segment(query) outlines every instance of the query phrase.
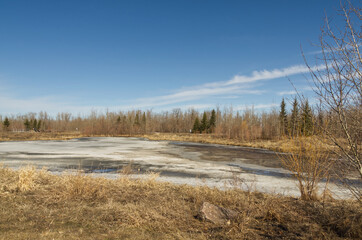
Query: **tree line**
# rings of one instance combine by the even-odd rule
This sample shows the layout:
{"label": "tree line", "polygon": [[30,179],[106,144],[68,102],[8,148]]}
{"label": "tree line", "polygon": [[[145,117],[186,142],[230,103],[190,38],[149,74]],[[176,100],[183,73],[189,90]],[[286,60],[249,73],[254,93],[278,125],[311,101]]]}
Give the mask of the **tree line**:
{"label": "tree line", "polygon": [[181,133],[212,134],[219,137],[248,141],[260,139],[275,139],[288,136],[295,137],[300,135],[307,136],[315,134],[318,128],[318,117],[323,123],[323,116],[316,115],[307,101],[300,103],[295,98],[290,111],[287,110],[287,105],[283,99],[280,106],[280,109],[274,108],[267,112],[257,112],[252,108],[241,111],[234,111],[232,107],[217,108],[202,112],[191,109],[186,110],[176,109],[159,113],[148,111],[134,110],[130,111],[110,112],[101,113],[93,110],[88,116],[74,115],[70,113],[59,113],[54,117],[45,112],[22,114],[0,117],[2,124],[2,131],[48,131],[46,132],[77,131],[89,135],[110,135],[108,136],[147,134],[156,132],[169,133]]}

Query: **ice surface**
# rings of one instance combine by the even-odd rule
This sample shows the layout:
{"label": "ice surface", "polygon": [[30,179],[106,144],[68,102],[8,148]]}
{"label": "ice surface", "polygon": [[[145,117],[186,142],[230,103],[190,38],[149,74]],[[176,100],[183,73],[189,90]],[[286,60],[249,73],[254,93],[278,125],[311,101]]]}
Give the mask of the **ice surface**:
{"label": "ice surface", "polygon": [[[180,144],[171,144],[166,141],[152,141],[136,138],[83,138],[66,141],[36,141],[14,142],[0,142],[0,162],[9,167],[14,168],[30,165],[40,168],[45,167],[56,174],[71,169],[80,169],[95,176],[101,176],[109,178],[120,177],[116,171],[131,163],[135,173],[132,177],[143,177],[145,172],[161,172],[161,176],[157,180],[170,182],[178,184],[203,185],[225,189],[235,187],[271,193],[298,196],[299,194],[296,182],[290,178],[289,172],[285,169],[268,167],[250,163],[245,163],[245,158],[228,155],[228,150],[232,149],[242,155],[243,148],[234,147],[230,148],[217,145],[208,145],[206,149],[199,153],[197,148],[190,149]],[[333,184],[328,185],[337,198],[350,198],[348,191]],[[218,160],[208,160],[208,154],[213,154]],[[248,148],[248,157],[252,156],[252,149]],[[218,148],[217,153],[212,152],[212,148]],[[324,188],[325,183],[320,183],[320,189]],[[269,157],[267,150],[263,156]],[[221,152],[219,157],[214,155]]]}

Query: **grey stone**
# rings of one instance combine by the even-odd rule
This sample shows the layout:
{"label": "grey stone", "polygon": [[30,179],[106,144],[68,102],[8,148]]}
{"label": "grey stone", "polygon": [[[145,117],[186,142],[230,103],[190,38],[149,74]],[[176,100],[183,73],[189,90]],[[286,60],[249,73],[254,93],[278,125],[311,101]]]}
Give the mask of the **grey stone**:
{"label": "grey stone", "polygon": [[204,202],[201,207],[198,216],[200,219],[212,222],[216,224],[230,224],[231,220],[237,217],[238,213],[238,212],[212,204],[208,202]]}

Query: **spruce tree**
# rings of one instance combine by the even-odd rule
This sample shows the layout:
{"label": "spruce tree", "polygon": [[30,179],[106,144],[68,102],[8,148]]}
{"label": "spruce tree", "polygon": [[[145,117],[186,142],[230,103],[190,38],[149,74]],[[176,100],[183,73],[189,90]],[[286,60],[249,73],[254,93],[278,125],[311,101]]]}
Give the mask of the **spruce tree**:
{"label": "spruce tree", "polygon": [[209,122],[209,127],[208,125],[209,132],[213,132],[216,125],[216,113],[214,109],[213,109],[211,113],[211,116]]}
{"label": "spruce tree", "polygon": [[299,111],[297,98],[295,98],[293,102],[292,113],[291,112],[290,125],[290,132],[292,137],[296,137],[298,135],[299,117]]}
{"label": "spruce tree", "polygon": [[283,97],[280,107],[281,107],[279,116],[280,124],[280,128],[281,134],[282,136],[287,135],[288,135],[288,122],[287,118],[286,105]]}
{"label": "spruce tree", "polygon": [[303,108],[301,125],[301,129],[302,133],[304,136],[308,136],[312,135],[313,131],[313,120],[312,111],[309,105],[308,101],[307,99],[303,105]]}
{"label": "spruce tree", "polygon": [[37,124],[37,128],[39,132],[41,127],[42,122],[40,119]]}
{"label": "spruce tree", "polygon": [[30,123],[28,119],[25,119],[24,123],[25,129],[26,131],[30,130]]}
{"label": "spruce tree", "polygon": [[6,130],[7,131],[10,125],[10,122],[8,118],[6,116],[5,119],[3,123],[3,127],[5,131]]}
{"label": "spruce tree", "polygon": [[319,134],[320,133],[323,131],[324,121],[324,116],[322,111],[320,110],[318,113],[316,126],[318,130]]}
{"label": "spruce tree", "polygon": [[201,121],[200,130],[200,132],[202,132],[208,129],[208,123],[207,116],[206,112],[204,112],[203,117]]}
{"label": "spruce tree", "polygon": [[38,120],[34,119],[33,124],[33,126],[32,126],[35,131],[36,131],[37,127],[37,121]]}
{"label": "spruce tree", "polygon": [[146,130],[146,114],[147,113],[143,112],[141,126],[142,126],[142,130],[145,134]]}
{"label": "spruce tree", "polygon": [[135,126],[139,126],[140,124],[139,113],[137,112],[135,117],[134,124]]}
{"label": "spruce tree", "polygon": [[147,113],[143,112],[142,121],[142,125],[144,125],[145,127],[146,123],[146,114]]}
{"label": "spruce tree", "polygon": [[196,117],[194,122],[193,129],[194,134],[195,133],[199,131],[200,131],[200,122],[198,117]]}

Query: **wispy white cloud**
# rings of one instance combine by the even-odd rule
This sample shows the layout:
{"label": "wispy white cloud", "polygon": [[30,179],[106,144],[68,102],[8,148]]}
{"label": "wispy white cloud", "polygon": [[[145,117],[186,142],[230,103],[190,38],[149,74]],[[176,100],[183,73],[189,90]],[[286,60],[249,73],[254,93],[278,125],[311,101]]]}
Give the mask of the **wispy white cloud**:
{"label": "wispy white cloud", "polygon": [[260,94],[264,91],[249,89],[243,89],[244,86],[229,86],[231,87],[208,88],[199,88],[192,90],[188,90],[177,92],[176,93],[162,96],[158,96],[149,98],[142,98],[134,100],[135,104],[133,106],[134,108],[155,107],[163,106],[168,105],[179,103],[192,101],[201,99],[205,99],[214,96],[226,96],[230,94]]}
{"label": "wispy white cloud", "polygon": [[[255,85],[250,84],[258,81],[275,79],[309,72],[309,68],[304,65],[295,65],[286,68],[270,70],[254,71],[250,76],[242,75],[237,75],[228,81],[223,81],[203,84],[199,86],[189,87],[188,89],[177,91],[176,93],[162,96],[158,96],[150,98],[138,99],[135,101],[139,102],[133,106],[137,107],[160,106],[206,98],[213,96],[229,97],[230,95],[235,96],[235,94],[260,94],[264,91],[252,89]],[[321,70],[325,67],[322,65],[313,67],[314,70]]]}
{"label": "wispy white cloud", "polygon": [[191,109],[198,110],[202,110],[215,108],[215,105],[211,104],[187,104],[185,105],[177,105],[169,106],[165,108],[162,109],[166,111],[168,110],[179,109],[180,109],[184,111],[187,110]]}
{"label": "wispy white cloud", "polygon": [[305,73],[309,72],[309,70],[306,66],[302,65],[297,65],[286,68],[280,69],[276,69],[269,71],[270,70],[254,71],[251,76],[246,76],[238,75],[229,81],[226,82],[226,85],[230,85],[234,84],[243,83],[253,82],[257,81],[266,80],[279,78],[297,74]]}
{"label": "wispy white cloud", "polygon": [[[18,112],[24,112],[44,110],[51,112],[67,111],[76,113],[77,112],[85,113],[94,109],[98,110],[111,109],[116,111],[121,110],[145,108],[156,108],[165,107],[178,104],[184,104],[184,106],[195,106],[192,101],[201,100],[207,100],[211,97],[226,98],[236,98],[242,95],[251,95],[262,94],[264,91],[260,89],[260,81],[270,80],[309,72],[309,69],[303,65],[296,65],[285,68],[279,69],[255,71],[250,75],[237,75],[227,81],[213,82],[195,86],[190,86],[185,89],[180,89],[170,94],[146,98],[138,98],[127,101],[132,104],[117,105],[115,106],[81,106],[73,103],[75,101],[64,101],[64,99],[69,99],[65,96],[59,97],[46,96],[29,99],[25,99],[10,97],[0,93],[0,111],[10,113]],[[272,106],[270,105],[255,105],[253,109],[266,108]],[[318,69],[321,70],[325,67],[321,65],[313,67],[314,70]],[[283,94],[292,94],[292,92],[283,92]]]}
{"label": "wispy white cloud", "polygon": [[240,105],[235,107],[234,109],[238,111],[242,110],[251,109],[268,109],[279,106],[278,104],[274,103],[270,103],[266,104],[257,104],[253,105],[255,104]]}
{"label": "wispy white cloud", "polygon": [[218,98],[225,99],[235,99],[240,98],[240,96],[232,95],[230,96],[222,96]]}
{"label": "wispy white cloud", "polygon": [[305,55],[315,55],[322,54],[323,52],[327,54],[327,53],[343,51],[347,51],[353,49],[357,49],[357,48],[359,49],[362,45],[362,44],[359,44],[354,46],[350,45],[345,45],[345,46],[341,48],[342,47],[336,47],[332,49],[328,49],[312,51],[305,53]]}
{"label": "wispy white cloud", "polygon": [[258,104],[254,106],[254,109],[264,109],[271,108],[279,106],[280,105],[275,103],[271,103],[269,104]]}
{"label": "wispy white cloud", "polygon": [[[269,70],[253,71],[251,75],[250,76],[242,75],[237,75],[228,81],[222,82],[217,82],[205,84],[204,86],[209,87],[216,87],[233,85],[240,84],[250,83],[264,80],[268,80],[280,78],[294,75],[299,74],[308,73],[309,71],[308,67],[304,65],[296,65],[285,68]],[[325,65],[318,65],[320,66],[315,66],[311,68],[314,70],[321,70],[325,69]]]}
{"label": "wispy white cloud", "polygon": [[286,95],[294,95],[298,93],[295,91],[282,91],[277,93],[277,94],[281,96]]}
{"label": "wispy white cloud", "polygon": [[[7,88],[0,87],[0,114],[7,115],[32,112],[37,113],[41,111],[45,111],[50,114],[54,116],[60,112],[67,112],[75,114],[89,114],[93,110],[100,111],[98,112],[105,111],[109,106],[101,106],[81,105],[76,97],[72,96],[58,95],[54,95],[31,97],[23,97],[16,95],[12,94]],[[110,107],[108,108],[117,109],[114,107]]]}
{"label": "wispy white cloud", "polygon": [[58,107],[57,105],[51,97],[40,97],[29,99],[23,99],[5,96],[4,94],[1,94],[0,99],[0,106],[1,112],[10,113],[22,112],[27,111],[32,111],[37,108],[37,111],[44,109],[50,109]]}
{"label": "wispy white cloud", "polygon": [[301,88],[303,89],[301,90],[308,91],[315,91],[316,89],[316,87],[314,86],[306,86]]}

